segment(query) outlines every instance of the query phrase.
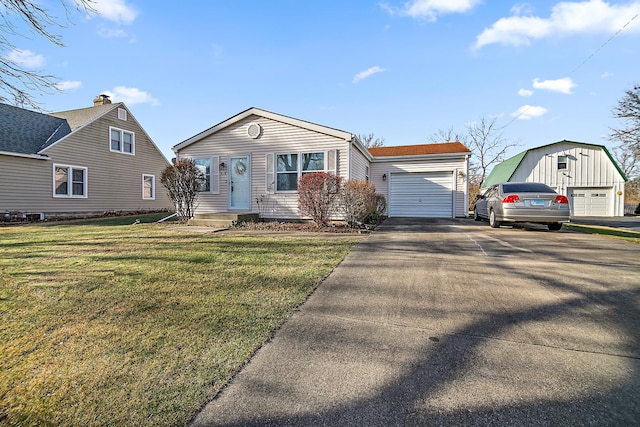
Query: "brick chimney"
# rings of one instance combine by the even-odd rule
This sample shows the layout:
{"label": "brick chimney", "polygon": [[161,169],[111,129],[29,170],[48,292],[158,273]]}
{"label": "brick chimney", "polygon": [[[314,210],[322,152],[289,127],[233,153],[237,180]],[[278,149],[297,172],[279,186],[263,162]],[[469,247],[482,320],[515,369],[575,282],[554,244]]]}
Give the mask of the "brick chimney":
{"label": "brick chimney", "polygon": [[99,94],[93,101],[95,107],[96,106],[110,104],[112,103],[108,95],[103,94]]}

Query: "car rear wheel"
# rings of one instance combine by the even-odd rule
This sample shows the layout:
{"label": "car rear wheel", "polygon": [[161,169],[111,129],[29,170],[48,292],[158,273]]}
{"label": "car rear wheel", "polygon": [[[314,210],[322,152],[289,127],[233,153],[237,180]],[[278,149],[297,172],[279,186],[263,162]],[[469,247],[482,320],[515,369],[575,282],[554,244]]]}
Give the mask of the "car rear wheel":
{"label": "car rear wheel", "polygon": [[492,208],[489,213],[489,223],[490,227],[495,228],[499,228],[501,224],[500,221],[497,220],[496,217],[494,210]]}
{"label": "car rear wheel", "polygon": [[478,212],[477,207],[474,207],[474,220],[477,221],[481,221],[482,218],[479,216]]}
{"label": "car rear wheel", "polygon": [[552,231],[557,231],[561,229],[562,227],[562,223],[551,223],[547,225],[549,230]]}

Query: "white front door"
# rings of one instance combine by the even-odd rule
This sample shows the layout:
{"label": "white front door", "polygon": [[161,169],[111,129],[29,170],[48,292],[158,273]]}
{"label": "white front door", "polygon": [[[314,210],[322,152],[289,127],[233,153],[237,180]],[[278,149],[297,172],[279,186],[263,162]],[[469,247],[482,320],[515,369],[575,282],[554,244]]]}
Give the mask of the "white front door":
{"label": "white front door", "polygon": [[251,206],[251,179],[250,156],[231,156],[229,159],[229,173],[228,187],[229,210],[249,210]]}

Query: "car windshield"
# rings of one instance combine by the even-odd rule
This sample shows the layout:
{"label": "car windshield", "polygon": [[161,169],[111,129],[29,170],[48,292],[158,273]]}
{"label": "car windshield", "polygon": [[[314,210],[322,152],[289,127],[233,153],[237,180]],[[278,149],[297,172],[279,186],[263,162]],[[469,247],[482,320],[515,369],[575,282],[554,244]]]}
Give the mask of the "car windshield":
{"label": "car windshield", "polygon": [[507,184],[503,184],[503,193],[516,193],[520,192],[527,193],[556,193],[553,189],[546,185],[541,183],[511,183]]}

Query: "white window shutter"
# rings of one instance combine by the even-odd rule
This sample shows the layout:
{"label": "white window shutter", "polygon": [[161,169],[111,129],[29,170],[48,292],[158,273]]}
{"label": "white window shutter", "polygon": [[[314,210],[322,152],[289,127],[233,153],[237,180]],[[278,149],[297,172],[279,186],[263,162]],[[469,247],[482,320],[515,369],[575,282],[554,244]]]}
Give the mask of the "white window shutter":
{"label": "white window shutter", "polygon": [[210,191],[215,194],[219,194],[219,156],[211,156],[211,180]]}
{"label": "white window shutter", "polygon": [[275,186],[274,177],[274,154],[268,153],[270,154],[266,154],[266,193],[274,193]]}
{"label": "white window shutter", "polygon": [[327,162],[327,172],[334,175],[337,175],[337,150],[329,150],[327,154],[328,159]]}

